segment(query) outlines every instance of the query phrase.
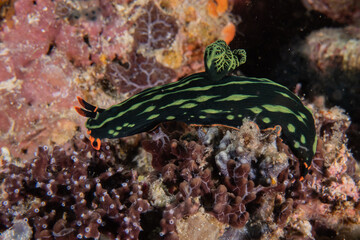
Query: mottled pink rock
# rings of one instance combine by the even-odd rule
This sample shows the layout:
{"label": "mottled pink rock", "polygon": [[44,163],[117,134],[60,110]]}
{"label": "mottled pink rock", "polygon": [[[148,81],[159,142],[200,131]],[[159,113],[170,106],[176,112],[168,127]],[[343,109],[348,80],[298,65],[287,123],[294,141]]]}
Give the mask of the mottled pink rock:
{"label": "mottled pink rock", "polygon": [[[78,90],[73,81],[76,72],[72,66],[61,53],[53,53],[51,57],[45,55],[31,62],[27,67],[22,70],[21,78],[14,77],[10,79],[0,82],[0,87],[3,83],[6,87],[0,89],[0,111],[4,113],[0,119],[1,131],[0,145],[8,147],[15,156],[23,156],[34,151],[39,144],[49,144],[57,141],[62,138],[61,134],[68,134],[75,131],[76,119],[71,106],[76,105],[75,100]],[[59,134],[57,137],[55,133]]]}
{"label": "mottled pink rock", "polygon": [[23,0],[17,0],[14,6],[13,24],[6,25],[3,21],[0,36],[0,103],[0,112],[5,113],[0,116],[0,146],[8,147],[13,155],[24,158],[28,154],[32,154],[39,144],[63,143],[72,137],[78,124],[82,124],[85,120],[77,115],[72,108],[76,104],[76,95],[81,95],[75,79],[83,73],[89,71],[86,67],[99,63],[104,64],[106,59],[112,59],[129,51],[124,46],[123,37],[127,22],[115,10],[114,6],[109,2],[92,1],[90,5],[88,1],[80,1],[72,6],[62,1],[40,0],[35,1]]}
{"label": "mottled pink rock", "polygon": [[11,56],[12,60],[18,67],[15,72],[22,71],[18,68],[25,66],[35,59],[46,53],[48,51],[50,43],[53,41],[56,34],[58,32],[57,25],[53,12],[54,4],[48,0],[40,0],[33,4],[33,1],[24,0],[20,0],[15,2],[14,6],[15,10],[14,23],[14,27],[12,28],[5,27],[4,31],[0,33],[0,38],[5,47],[11,50]]}
{"label": "mottled pink rock", "polygon": [[91,3],[84,1],[79,2],[79,9],[75,9],[65,3],[59,1],[56,6],[56,13],[64,20],[59,33],[55,40],[56,45],[61,51],[65,52],[68,58],[77,66],[89,66],[93,63],[97,64],[104,63],[105,59],[112,60],[117,56],[125,54],[128,48],[123,46],[129,45],[126,41],[125,33],[128,28],[128,22],[123,16],[117,13],[113,5],[109,2],[91,1]]}
{"label": "mottled pink rock", "polygon": [[57,36],[55,42],[58,49],[66,54],[66,57],[76,65],[79,66],[88,66],[91,62],[89,58],[89,48],[83,39],[83,35],[77,31],[77,27],[68,25],[62,25],[61,30]]}
{"label": "mottled pink rock", "polygon": [[[124,47],[126,44],[126,40],[128,37],[126,35],[128,27],[122,18],[115,18],[107,23],[107,25],[103,27],[101,36],[100,41],[94,42],[90,42],[95,49],[92,53],[92,60],[97,63],[101,62],[100,61],[100,55],[102,54],[108,58],[106,59],[112,60],[116,58],[116,56],[123,56],[129,51],[129,47]],[[130,43],[127,45],[131,46]]]}

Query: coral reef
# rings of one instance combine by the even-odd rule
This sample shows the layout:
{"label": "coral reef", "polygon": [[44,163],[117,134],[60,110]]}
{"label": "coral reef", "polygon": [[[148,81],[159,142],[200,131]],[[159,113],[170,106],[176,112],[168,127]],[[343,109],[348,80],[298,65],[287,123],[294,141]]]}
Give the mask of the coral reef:
{"label": "coral reef", "polygon": [[[255,123],[249,122],[243,125],[239,132],[235,131],[233,133],[227,132],[218,144],[223,147],[214,147],[214,138],[221,133],[215,134],[211,127],[208,131],[209,135],[200,132],[200,142],[205,141],[209,143],[208,148],[194,141],[181,141],[173,139],[180,130],[169,133],[169,137],[163,138],[163,142],[158,140],[144,141],[143,146],[146,150],[151,152],[153,156],[152,164],[155,170],[162,170],[163,182],[167,187],[170,193],[175,194],[176,200],[167,206],[163,214],[161,234],[164,234],[166,239],[173,239],[178,237],[175,228],[176,221],[186,216],[198,212],[199,202],[204,204],[205,210],[214,216],[221,222],[236,228],[244,227],[249,218],[246,206],[256,199],[256,194],[261,191],[271,191],[271,179],[277,179],[282,170],[287,170],[288,163],[285,156],[284,165],[280,171],[273,171],[277,154],[276,146],[271,147],[276,141],[276,131],[270,132],[266,131],[261,134]],[[264,168],[255,168],[256,157],[263,158],[265,154],[267,157],[262,164]],[[255,182],[263,181],[265,185],[254,188]],[[211,154],[214,149],[226,149],[215,155]],[[217,169],[221,169],[222,175],[218,180]],[[267,180],[263,180],[255,174],[262,175]],[[258,148],[257,156],[253,151]],[[196,135],[189,138],[195,138],[197,133],[189,133]],[[283,192],[285,187],[280,187]],[[286,180],[282,177],[281,181]]]}
{"label": "coral reef", "polygon": [[[261,239],[298,239],[342,236],[347,239],[356,239],[357,227],[360,223],[359,207],[360,195],[360,178],[356,170],[356,163],[346,146],[347,140],[345,132],[350,123],[349,118],[337,107],[329,109],[317,102],[307,105],[314,113],[320,139],[310,172],[303,181],[299,181],[299,161],[281,140],[278,128],[261,130],[254,122],[245,121],[239,130],[230,130],[224,127],[192,127],[176,122],[165,123],[153,132],[104,143],[99,152],[92,149],[89,140],[82,135],[76,137],[62,147],[50,149],[46,146],[39,148],[31,162],[17,161],[6,149],[2,147],[0,176],[1,190],[0,228],[3,232],[6,228],[18,229],[16,222],[26,219],[36,238],[72,238],[149,239],[186,239],[192,236],[201,236],[206,239],[236,239],[240,238]],[[197,227],[205,224],[213,227],[211,231],[203,231]],[[141,146],[152,155],[152,161],[146,160],[148,156]]]}
{"label": "coral reef", "polygon": [[[137,18],[136,22],[137,26],[135,30],[134,37],[137,41],[136,40],[136,44],[144,45],[148,48],[154,49],[158,49],[168,47],[173,43],[178,32],[178,26],[176,23],[176,19],[170,15],[166,15],[162,13],[160,9],[152,2],[149,2],[144,8],[144,13]],[[153,33],[149,36],[149,32]]]}
{"label": "coral reef", "polygon": [[[117,40],[106,40],[111,43],[111,48],[115,47],[119,50],[101,48],[102,54],[123,54],[125,49],[122,25],[107,25],[100,29],[99,25],[105,20],[101,17],[109,7],[110,3],[100,6],[96,0],[94,7],[102,11],[96,11],[97,18],[74,17],[74,21],[68,21],[64,14],[65,9],[70,14],[75,10],[61,1],[56,2],[44,0],[38,1],[15,1],[14,8],[13,25],[6,21],[1,22],[3,29],[0,34],[2,52],[0,59],[1,104],[1,111],[5,113],[1,118],[1,137],[0,141],[2,146],[7,146],[14,155],[21,157],[31,156],[39,144],[63,144],[71,137],[79,122],[71,108],[75,103],[74,99],[80,90],[78,83],[74,80],[83,73],[80,67],[90,67],[90,64],[99,62],[99,46],[105,46],[104,39],[109,39],[109,33],[117,34]],[[86,8],[80,4],[85,1],[79,1],[79,7]],[[82,16],[87,15],[82,11]],[[103,35],[99,34],[103,29]],[[85,71],[82,77],[86,77]]]}
{"label": "coral reef", "polygon": [[351,147],[355,156],[359,158],[360,154],[359,150],[359,133],[360,109],[359,105],[360,97],[358,93],[360,90],[360,83],[359,79],[360,73],[360,54],[360,29],[357,24],[338,28],[325,28],[314,31],[306,37],[305,41],[302,42],[299,49],[301,58],[306,61],[305,66],[303,60],[297,62],[303,67],[296,66],[301,73],[306,75],[306,81],[310,81],[308,88],[312,90],[312,95],[317,96],[321,94],[332,104],[340,106],[348,112],[352,120],[352,125],[348,132]]}
{"label": "coral reef", "polygon": [[[217,38],[225,39],[228,43],[232,40],[235,34],[235,24],[238,22],[232,22],[228,16],[227,12],[231,9],[228,5],[228,0],[221,1],[223,5],[221,14],[214,16],[211,15],[211,10],[207,11],[202,8],[196,8],[200,2],[196,1],[186,1],[182,3],[175,1],[160,1],[160,6],[151,1],[143,6],[143,10],[138,12],[139,16],[134,21],[135,28],[133,36],[134,40],[133,48],[133,52],[126,57],[119,55],[115,58],[106,66],[105,77],[101,80],[101,84],[111,88],[115,91],[132,95],[149,87],[159,85],[176,79],[176,76],[182,76],[200,68],[199,62],[202,62],[203,48],[198,49],[199,45],[203,46],[210,43]],[[192,64],[189,69],[188,63]],[[209,27],[212,23],[214,27]]]}
{"label": "coral reef", "polygon": [[352,119],[353,123],[348,132],[349,138],[349,142],[355,157],[359,158],[360,154],[359,147],[359,141],[360,135],[358,130],[360,121],[359,94],[360,84],[358,80],[360,75],[359,60],[359,42],[360,30],[359,26],[360,16],[360,6],[359,1],[351,0],[336,1],[330,0],[319,0],[311,1],[303,0],[305,7],[322,13],[333,20],[332,27],[322,26],[321,29],[315,29],[307,36],[301,47],[302,57],[310,63],[310,69],[307,65],[305,71],[313,70],[308,75],[313,76],[315,71],[315,80],[312,76],[311,90],[317,95],[322,94],[326,96],[331,104],[340,106],[348,112]]}
{"label": "coral reef", "polygon": [[[280,129],[259,129],[253,121],[246,121],[236,130],[220,127],[195,127],[173,122],[165,123],[152,132],[103,143],[99,151],[94,150],[85,136],[79,134],[81,121],[70,108],[75,104],[75,96],[81,94],[94,99],[102,105],[110,105],[145,88],[172,81],[202,68],[204,46],[221,37],[228,43],[233,39],[239,19],[230,14],[234,1],[222,0],[87,1],[11,0],[0,2],[0,112],[0,225],[1,239],[192,239],[358,239],[360,220],[360,183],[359,168],[348,147],[346,131],[350,126],[350,119],[340,107],[327,108],[321,98],[307,105],[315,115],[319,143],[310,171],[303,181],[299,181],[299,161],[282,141]],[[359,31],[356,25],[340,29],[322,29],[309,35],[303,48],[316,68],[324,72],[337,68],[346,73],[359,70],[358,45]],[[340,5],[332,1],[304,1],[313,9],[321,11],[336,21],[350,24],[359,20],[359,7],[356,1],[342,1]],[[357,78],[352,78],[349,84],[356,93]],[[247,0],[239,3],[242,7],[251,3]]]}
{"label": "coral reef", "polygon": [[115,90],[118,89],[131,95],[136,93],[147,88],[158,85],[162,85],[169,82],[170,79],[174,79],[176,75],[175,71],[162,65],[156,61],[154,57],[147,58],[139,54],[134,53],[130,56],[129,60],[126,65],[120,63],[114,62],[108,64],[106,68],[105,79],[101,82],[107,81],[109,85]]}
{"label": "coral reef", "polygon": [[59,239],[92,238],[99,239],[100,234],[115,239],[137,239],[139,234],[142,229],[140,225],[140,215],[146,212],[151,208],[147,200],[148,188],[147,184],[138,180],[137,172],[125,169],[118,163],[109,144],[104,146],[102,152],[95,152],[90,146],[88,140],[81,136],[76,140],[73,147],[64,148],[56,147],[51,151],[46,146],[39,148],[34,159],[30,162],[19,165],[11,159],[2,159],[1,177],[2,181],[1,209],[1,229],[12,227],[14,233],[19,229],[17,221],[28,218],[28,223],[32,228],[36,239]]}
{"label": "coral reef", "polygon": [[86,98],[95,98],[101,103],[110,105],[124,99],[124,94],[128,96],[148,87],[173,81],[179,76],[199,70],[205,45],[221,37],[231,41],[235,33],[235,26],[239,21],[230,15],[231,5],[227,0],[222,2],[223,6],[221,12],[216,16],[212,16],[206,8],[200,7],[209,1],[169,1],[165,0],[145,1],[62,1],[39,0],[35,1],[1,1],[0,50],[0,90],[1,112],[6,113],[0,116],[0,145],[7,147],[14,156],[29,159],[39,145],[63,144],[71,138],[78,125],[84,125],[71,108],[75,103],[76,95],[86,95]]}
{"label": "coral reef", "polygon": [[[349,127],[349,120],[340,108],[327,109],[322,105],[309,105],[315,114],[317,125],[321,138],[311,171],[303,182],[296,180],[299,175],[299,161],[290,153],[289,148],[280,141],[276,130],[260,131],[253,122],[245,122],[239,131],[228,131],[210,127],[205,134],[201,128],[196,132],[192,129],[187,129],[179,142],[179,131],[184,131],[184,127],[165,126],[162,132],[162,138],[143,142],[143,147],[153,154],[153,167],[162,173],[162,180],[170,193],[175,194],[176,199],[165,208],[161,226],[165,239],[176,239],[181,237],[176,233],[175,224],[186,215],[195,214],[201,206],[218,220],[230,226],[220,239],[238,239],[239,237],[255,239],[266,238],[317,238],[325,236],[324,227],[332,234],[350,237],[356,236],[356,226],[360,220],[360,215],[357,209],[359,202],[359,176],[355,171],[355,161],[346,146],[345,130]],[[346,228],[354,229],[353,232],[343,233]],[[338,208],[344,210],[348,215],[338,212]],[[311,210],[314,204],[320,212]]]}

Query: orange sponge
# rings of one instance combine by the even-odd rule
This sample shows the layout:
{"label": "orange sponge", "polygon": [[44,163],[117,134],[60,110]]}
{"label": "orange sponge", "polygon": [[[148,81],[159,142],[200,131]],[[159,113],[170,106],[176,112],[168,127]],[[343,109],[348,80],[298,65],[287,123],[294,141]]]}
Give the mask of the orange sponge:
{"label": "orange sponge", "polygon": [[235,25],[231,22],[230,22],[222,29],[221,34],[221,39],[222,39],[228,44],[232,41],[235,36],[236,30],[236,29]]}
{"label": "orange sponge", "polygon": [[228,0],[209,0],[208,3],[208,11],[209,15],[213,17],[217,17],[222,14],[225,13],[228,8]]}

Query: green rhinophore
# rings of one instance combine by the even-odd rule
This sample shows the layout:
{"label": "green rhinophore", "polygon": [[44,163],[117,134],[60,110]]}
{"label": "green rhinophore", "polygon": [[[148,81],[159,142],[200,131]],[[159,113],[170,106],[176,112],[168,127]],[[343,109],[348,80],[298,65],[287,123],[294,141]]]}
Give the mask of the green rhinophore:
{"label": "green rhinophore", "polygon": [[208,73],[211,80],[220,80],[229,73],[237,68],[242,64],[246,63],[246,54],[245,50],[241,49],[231,50],[224,40],[219,40],[209,45],[205,50],[204,57],[205,68],[207,73]]}

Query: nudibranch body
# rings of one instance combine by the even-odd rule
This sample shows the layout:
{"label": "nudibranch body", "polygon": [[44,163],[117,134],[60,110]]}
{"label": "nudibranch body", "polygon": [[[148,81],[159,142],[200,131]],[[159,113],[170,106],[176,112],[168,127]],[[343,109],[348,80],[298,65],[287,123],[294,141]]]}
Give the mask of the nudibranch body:
{"label": "nudibranch body", "polygon": [[289,145],[294,154],[302,161],[302,176],[306,175],[316,149],[317,142],[313,116],[309,109],[304,106],[298,97],[285,87],[268,79],[234,76],[227,75],[245,61],[246,55],[244,50],[237,50],[231,51],[224,41],[219,40],[206,48],[204,59],[206,71],[188,76],[176,82],[147,89],[118,104],[114,105],[107,109],[99,109],[79,98],[79,102],[86,109],[75,108],[80,114],[89,118],[86,124],[90,134],[94,148],[100,148],[100,138],[119,138],[150,130],[160,123],[168,121],[181,121],[188,124],[205,125],[214,125],[219,124],[236,128],[241,126],[244,118],[248,118],[256,123],[261,129],[270,128],[280,125],[282,129],[281,136],[285,143]]}

